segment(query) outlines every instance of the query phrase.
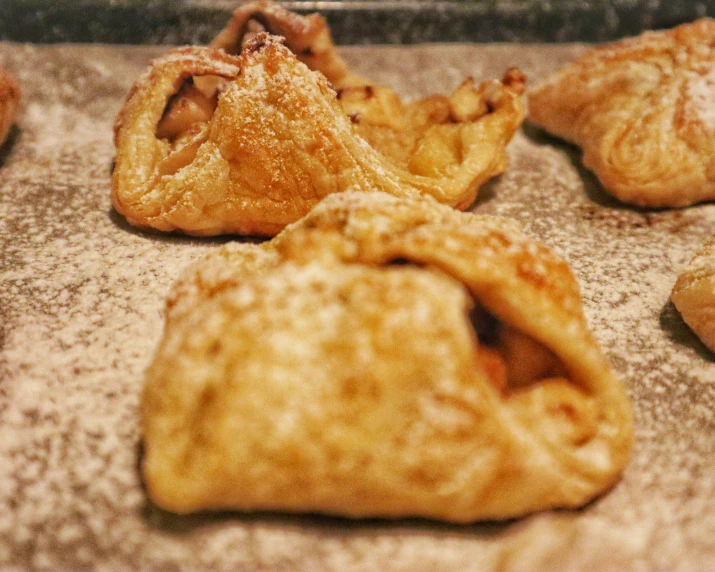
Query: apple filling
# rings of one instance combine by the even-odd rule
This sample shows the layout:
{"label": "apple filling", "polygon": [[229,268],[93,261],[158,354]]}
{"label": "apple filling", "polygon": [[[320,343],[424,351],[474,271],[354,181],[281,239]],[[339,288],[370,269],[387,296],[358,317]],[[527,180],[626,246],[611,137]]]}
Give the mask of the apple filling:
{"label": "apple filling", "polygon": [[219,94],[225,85],[225,79],[215,76],[199,76],[187,79],[177,93],[170,98],[155,131],[156,137],[166,143],[167,153],[158,166],[158,172],[160,176],[173,174],[193,161],[199,146],[206,140],[208,123],[213,115],[218,103]]}
{"label": "apple filling", "polygon": [[478,359],[483,366],[492,384],[505,396],[543,380],[567,377],[567,371],[560,359],[549,349],[528,335],[499,320],[478,303],[469,313],[469,319],[478,341],[477,349]]}
{"label": "apple filling", "polygon": [[477,304],[469,313],[469,318],[477,338],[476,358],[491,383],[508,402],[511,411],[536,433],[559,448],[566,443],[579,447],[588,444],[598,432],[598,412],[594,399],[580,387],[571,380],[564,364],[552,351],[530,336],[499,320],[485,309]]}
{"label": "apple filling", "polygon": [[200,78],[194,78],[187,80],[177,93],[169,99],[162,117],[157,127],[156,136],[161,139],[167,139],[175,144],[188,133],[195,131],[195,126],[207,122],[213,114],[217,104],[218,92],[215,85],[212,85],[217,78],[208,76]]}

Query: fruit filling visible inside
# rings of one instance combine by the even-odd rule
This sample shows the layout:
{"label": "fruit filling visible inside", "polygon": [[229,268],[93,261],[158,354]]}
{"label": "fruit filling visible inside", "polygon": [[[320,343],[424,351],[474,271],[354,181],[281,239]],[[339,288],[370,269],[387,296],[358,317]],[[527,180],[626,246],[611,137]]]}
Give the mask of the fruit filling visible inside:
{"label": "fruit filling visible inside", "polygon": [[531,385],[543,380],[568,377],[567,371],[560,359],[549,349],[541,343],[513,327],[500,321],[483,307],[478,304],[469,312],[469,319],[477,338],[477,358],[495,387],[504,395]]}
{"label": "fruit filling visible inside", "polygon": [[218,94],[215,82],[216,78],[208,76],[188,80],[175,95],[170,98],[163,115],[157,127],[156,136],[161,139],[166,139],[173,143],[186,133],[194,130],[197,125],[207,122],[213,114],[217,104]]}

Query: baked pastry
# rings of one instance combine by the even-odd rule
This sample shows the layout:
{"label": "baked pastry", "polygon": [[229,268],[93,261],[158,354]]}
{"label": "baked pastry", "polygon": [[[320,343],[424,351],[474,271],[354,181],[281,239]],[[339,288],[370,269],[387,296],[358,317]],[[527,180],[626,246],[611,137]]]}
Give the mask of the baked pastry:
{"label": "baked pastry", "polygon": [[148,371],[141,406],[144,452],[142,471],[151,500],[167,510],[183,513],[207,509],[268,510],[327,513],[355,517],[425,517],[456,522],[512,517],[549,507],[578,507],[614,484],[626,463],[632,440],[630,405],[623,387],[611,372],[585,323],[576,282],[567,265],[546,248],[529,240],[507,219],[460,213],[427,197],[401,199],[382,193],[346,193],[328,196],[308,215],[265,244],[227,244],[190,268],[168,297],[165,332]]}
{"label": "baked pastry", "polygon": [[18,86],[14,80],[7,71],[0,67],[0,144],[4,143],[8,136],[11,127],[15,121],[19,107],[20,97],[20,91]]}
{"label": "baked pastry", "polygon": [[667,31],[647,32],[640,36],[591,50],[528,93],[529,118],[550,132],[582,147],[584,164],[593,171],[607,190],[624,202],[650,207],[679,207],[715,198],[715,20],[703,19]]}
{"label": "baked pastry", "polygon": [[715,352],[715,235],[702,245],[694,257],[686,267],[679,275],[671,294],[671,300],[685,321],[700,339],[710,350]]}
{"label": "baked pastry", "polygon": [[[506,155],[502,152],[523,120],[521,97],[526,85],[526,77],[516,68],[509,68],[501,81],[485,82],[476,89],[472,78],[467,78],[451,97],[436,95],[408,103],[403,102],[392,89],[375,85],[367,79],[352,72],[342,58],[333,42],[326,22],[320,14],[298,15],[269,0],[243,3],[235,10],[231,20],[209,45],[236,54],[260,30],[284,37],[285,45],[312,70],[321,72],[337,92],[340,105],[353,122],[356,132],[374,148],[397,166],[420,175],[437,176],[447,172],[449,167],[462,152],[444,142],[461,138],[462,127],[453,125],[478,120],[483,131],[480,152],[484,158],[484,175],[475,187],[475,194],[467,196],[455,207],[465,209],[474,201],[478,185],[506,169]],[[492,113],[498,107],[502,108],[499,113]]]}
{"label": "baked pastry", "polygon": [[[513,72],[504,82],[486,82],[475,88],[467,81],[449,98],[435,98],[422,109],[406,107],[367,86],[363,92],[344,97],[356,109],[373,106],[372,116],[396,113],[386,120],[403,125],[405,134],[399,135],[389,125],[378,136],[387,148],[390,130],[408,145],[394,144],[389,152],[382,153],[360,136],[354,125],[362,121],[357,114],[347,115],[324,76],[307,68],[278,38],[263,32],[253,37],[238,57],[212,48],[181,48],[155,61],[131,90],[115,124],[116,161],[112,181],[112,203],[133,225],[204,235],[227,233],[273,235],[305,214],[326,194],[350,190],[384,191],[397,196],[429,195],[446,204],[465,209],[474,199],[481,184],[506,168],[505,147],[524,117],[521,100],[524,78]],[[386,104],[373,104],[371,94]]]}

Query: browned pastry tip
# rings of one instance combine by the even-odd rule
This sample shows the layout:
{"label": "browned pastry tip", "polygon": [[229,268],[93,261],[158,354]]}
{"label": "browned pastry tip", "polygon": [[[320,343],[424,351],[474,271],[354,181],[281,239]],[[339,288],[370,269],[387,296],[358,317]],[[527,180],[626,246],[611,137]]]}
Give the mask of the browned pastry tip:
{"label": "browned pastry tip", "polygon": [[554,134],[583,147],[583,163],[593,171],[607,190],[624,202],[650,207],[680,207],[715,198],[715,19],[703,19],[666,31],[648,32],[637,37],[592,49],[528,93],[529,119]]}
{"label": "browned pastry tip", "polygon": [[337,94],[322,73],[310,70],[277,37],[261,32],[248,41],[237,57],[215,48],[182,48],[154,61],[130,92],[115,124],[116,164],[112,182],[113,206],[134,225],[201,235],[228,233],[272,235],[304,215],[326,195],[347,190],[382,191],[398,196],[429,195],[443,203],[463,209],[473,202],[480,185],[506,168],[506,146],[524,118],[521,97],[524,76],[509,71],[504,82],[493,80],[476,85],[470,78],[450,96],[435,96],[406,105],[388,88],[361,85],[341,88]]}
{"label": "browned pastry tip", "polygon": [[228,243],[188,269],[169,297],[165,332],[147,375],[141,408],[145,453],[142,470],[151,499],[164,508],[181,513],[207,509],[318,512],[354,517],[425,517],[457,522],[513,517],[548,508],[581,506],[616,482],[628,459],[632,437],[630,406],[622,384],[615,379],[586,326],[577,285],[567,265],[546,248],[526,238],[510,220],[458,212],[427,197],[399,198],[382,193],[344,193],[328,196],[305,217],[262,245]]}

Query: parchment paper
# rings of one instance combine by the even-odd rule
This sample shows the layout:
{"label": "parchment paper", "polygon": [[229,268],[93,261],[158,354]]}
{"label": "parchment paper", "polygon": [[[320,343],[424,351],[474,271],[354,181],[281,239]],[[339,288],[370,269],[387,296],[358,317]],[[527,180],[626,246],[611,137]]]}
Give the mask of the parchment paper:
{"label": "parchment paper", "polygon": [[[140,439],[137,407],[145,370],[163,328],[162,307],[168,288],[184,265],[229,239],[197,239],[138,232],[110,208],[109,183],[113,156],[112,123],[127,90],[149,60],[167,48],[82,45],[43,46],[0,44],[0,62],[15,74],[23,89],[24,110],[0,159],[0,350],[0,568],[66,569],[399,570],[705,570],[715,565],[715,360],[686,327],[668,299],[677,274],[701,242],[715,230],[715,204],[674,211],[643,211],[621,205],[604,193],[595,178],[580,166],[579,151],[526,124],[510,146],[511,163],[505,174],[482,189],[474,211],[515,217],[529,234],[552,247],[570,263],[581,284],[588,319],[616,371],[628,386],[635,410],[636,446],[625,476],[615,488],[582,510],[545,512],[509,522],[454,526],[425,521],[353,521],[315,516],[226,513],[175,517],[148,503],[139,476]],[[478,79],[500,77],[507,66],[517,65],[534,82],[581,52],[583,46],[513,45],[350,47],[343,52],[355,70],[410,97],[453,90],[468,74]]]}

